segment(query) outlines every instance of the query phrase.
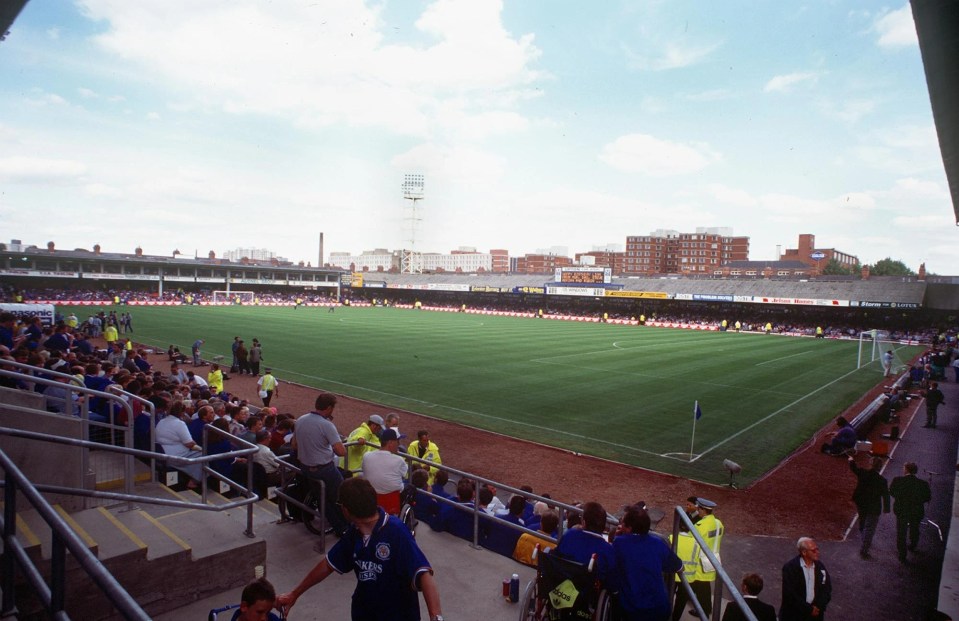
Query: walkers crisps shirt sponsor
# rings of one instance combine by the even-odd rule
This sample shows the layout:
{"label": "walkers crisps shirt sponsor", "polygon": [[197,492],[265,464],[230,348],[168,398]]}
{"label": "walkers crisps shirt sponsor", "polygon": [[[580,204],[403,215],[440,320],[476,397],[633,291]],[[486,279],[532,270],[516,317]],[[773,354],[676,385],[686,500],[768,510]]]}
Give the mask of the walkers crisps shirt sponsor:
{"label": "walkers crisps shirt sponsor", "polygon": [[416,586],[418,576],[424,572],[432,572],[430,564],[415,542],[408,528],[395,517],[389,516],[379,509],[379,520],[367,542],[355,527],[351,527],[347,532],[331,549],[327,557],[330,566],[339,573],[345,573],[351,569],[355,572],[358,583],[352,599],[352,619],[387,619],[399,621],[420,621],[419,596]]}

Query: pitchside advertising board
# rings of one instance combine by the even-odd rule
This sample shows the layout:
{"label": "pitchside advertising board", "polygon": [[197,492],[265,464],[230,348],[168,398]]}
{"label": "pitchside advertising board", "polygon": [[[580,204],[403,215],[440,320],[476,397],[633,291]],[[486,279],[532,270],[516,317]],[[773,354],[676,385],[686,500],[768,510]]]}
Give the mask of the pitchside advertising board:
{"label": "pitchside advertising board", "polygon": [[31,320],[35,317],[39,317],[44,326],[53,326],[55,322],[55,309],[53,304],[30,304],[0,303],[0,312],[9,312],[15,315],[19,320],[24,321]]}

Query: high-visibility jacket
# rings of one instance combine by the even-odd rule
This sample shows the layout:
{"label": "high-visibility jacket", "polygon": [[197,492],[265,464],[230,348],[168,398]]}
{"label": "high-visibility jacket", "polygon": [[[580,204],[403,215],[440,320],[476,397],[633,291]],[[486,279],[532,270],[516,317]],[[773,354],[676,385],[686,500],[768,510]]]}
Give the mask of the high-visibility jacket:
{"label": "high-visibility jacket", "polygon": [[[695,525],[697,530],[709,548],[718,556],[720,552],[721,542],[724,532],[723,524],[713,514],[707,514],[700,519]],[[705,571],[700,563],[696,573],[695,579],[698,581],[715,581],[716,577],[715,570],[709,571]]]}
{"label": "high-visibility jacket", "polygon": [[362,463],[365,453],[379,449],[380,445],[379,439],[369,426],[369,422],[364,422],[349,435],[347,441],[349,443],[359,441],[362,437],[366,443],[362,445],[356,445],[347,447],[344,468],[353,472],[360,472],[362,469]]}
{"label": "high-visibility jacket", "polygon": [[[421,447],[419,441],[411,443],[407,450],[410,455],[426,460],[436,464],[442,464],[439,450],[437,445],[431,441],[425,449]],[[438,468],[430,467],[428,483],[431,487],[435,479],[435,474],[438,472]]]}
{"label": "high-visibility jacket", "polygon": [[[700,568],[699,555],[700,547],[691,533],[687,532],[680,532],[676,546],[676,553],[683,563],[683,568],[682,572],[685,576],[688,582],[694,581],[698,570]],[[677,573],[675,581],[680,583],[680,577]],[[672,538],[670,535],[670,540],[672,543]]]}

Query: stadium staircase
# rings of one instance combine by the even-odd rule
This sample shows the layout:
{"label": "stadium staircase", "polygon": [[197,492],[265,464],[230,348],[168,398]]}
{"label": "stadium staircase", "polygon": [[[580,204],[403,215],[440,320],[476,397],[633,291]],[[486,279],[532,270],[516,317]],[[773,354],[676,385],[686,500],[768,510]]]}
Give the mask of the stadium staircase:
{"label": "stadium staircase", "polygon": [[[208,489],[205,499],[197,492],[155,481],[149,465],[108,449],[88,446],[78,428],[84,420],[47,412],[38,393],[0,388],[0,455],[4,487],[11,488],[20,475],[16,496],[7,490],[2,504],[4,529],[9,527],[7,515],[14,515],[15,543],[3,545],[4,554],[13,557],[17,547],[32,564],[49,588],[37,590],[29,584],[27,570],[6,571],[11,565],[3,565],[0,572],[15,575],[15,619],[50,619],[51,592],[57,593],[69,618],[96,620],[122,617],[102,585],[98,587],[94,576],[105,569],[120,585],[115,589],[141,606],[143,615],[131,618],[149,618],[206,597],[242,586],[263,570],[266,560],[266,540],[255,533],[280,519],[275,503],[257,500],[249,513],[241,498],[228,498]],[[55,522],[65,523],[91,555],[67,552],[61,564],[63,536],[54,534]],[[7,592],[0,616],[11,611]],[[30,500],[36,489],[43,492],[38,504]],[[6,511],[13,496],[12,513]]]}

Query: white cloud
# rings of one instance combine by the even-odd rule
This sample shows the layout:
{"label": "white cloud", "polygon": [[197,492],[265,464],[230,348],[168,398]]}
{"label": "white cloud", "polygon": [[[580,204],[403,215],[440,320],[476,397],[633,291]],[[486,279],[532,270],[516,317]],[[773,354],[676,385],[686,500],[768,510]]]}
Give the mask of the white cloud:
{"label": "white cloud", "polygon": [[146,114],[145,119],[152,122],[160,121],[162,119],[161,118],[160,114],[154,111],[151,111]]}
{"label": "white cloud", "polygon": [[616,169],[628,172],[638,172],[653,176],[667,176],[695,172],[704,168],[721,157],[706,144],[685,144],[663,140],[644,134],[628,134],[620,137],[604,146],[599,156],[601,160]]}
{"label": "white cloud", "polygon": [[124,195],[123,191],[119,188],[102,183],[93,183],[85,186],[83,190],[88,196],[97,197],[114,198],[118,198]]}
{"label": "white cloud", "polygon": [[73,182],[87,171],[84,164],[78,161],[20,156],[14,157],[0,158],[0,180],[12,183],[50,183],[55,184],[69,182]]}
{"label": "white cloud", "polygon": [[931,181],[914,178],[910,178],[898,179],[890,193],[895,196],[915,198],[921,197],[945,201],[949,201],[949,193],[947,189],[938,183]]}
{"label": "white cloud", "polygon": [[714,199],[722,203],[746,207],[755,206],[760,202],[748,192],[744,190],[735,188],[731,188],[721,184],[712,184],[707,187]]}
{"label": "white cloud", "polygon": [[682,68],[697,64],[705,59],[721,46],[721,42],[702,44],[697,44],[686,42],[655,40],[645,47],[652,48],[647,51],[635,51],[630,45],[623,43],[622,48],[630,68],[642,70],[661,71]]}
{"label": "white cloud", "polygon": [[402,171],[421,171],[427,175],[427,185],[431,179],[441,179],[448,184],[477,184],[477,189],[486,188],[498,181],[503,175],[506,169],[506,163],[491,153],[470,147],[452,147],[433,144],[422,144],[392,158],[391,165],[396,169]]}
{"label": "white cloud", "polygon": [[882,14],[875,22],[873,28],[879,36],[877,43],[880,47],[889,48],[898,48],[918,45],[918,38],[910,6],[907,2],[902,8]]}
{"label": "white cloud", "polygon": [[875,100],[863,99],[848,99],[837,102],[823,99],[816,102],[816,106],[821,112],[827,116],[851,123],[858,121],[875,110],[876,104]]}
{"label": "white cloud", "polygon": [[51,40],[58,40],[60,37],[60,33],[61,33],[60,29],[56,27],[51,27],[46,32],[47,37]]}
{"label": "white cloud", "polygon": [[736,95],[728,89],[720,88],[685,95],[685,99],[690,101],[705,102],[709,102],[725,100],[733,98]]}
{"label": "white cloud", "polygon": [[[437,131],[485,135],[484,126],[494,131],[523,129],[514,109],[487,110],[479,114],[474,104],[462,107],[462,116],[478,115],[474,121],[448,126],[435,122],[452,99],[495,101],[503,108],[532,95],[528,87],[543,77],[533,67],[540,54],[531,35],[514,36],[503,27],[501,1],[434,0],[412,25],[383,24],[379,8],[369,8],[360,0],[325,3],[275,3],[268,8],[256,0],[208,0],[200,6],[187,0],[153,0],[131,3],[114,0],[80,0],[91,18],[108,22],[110,28],[97,39],[102,47],[154,75],[165,76],[183,90],[172,94],[171,110],[193,106],[226,110],[234,114],[263,114],[292,120],[301,127],[316,128],[342,124],[355,127],[373,127],[399,134],[428,136]],[[387,44],[384,32],[394,26],[412,33],[403,44]]]}
{"label": "white cloud", "polygon": [[882,128],[863,136],[863,143],[851,150],[863,163],[879,169],[892,171],[898,175],[914,175],[921,172],[941,171],[942,164],[937,136],[934,127],[931,123],[925,125],[903,124]]}
{"label": "white cloud", "polygon": [[774,77],[768,81],[764,87],[764,92],[787,92],[796,86],[805,83],[814,83],[818,78],[818,74],[814,72],[795,72],[789,74],[779,75]]}
{"label": "white cloud", "polygon": [[27,104],[36,107],[59,106],[64,106],[68,104],[67,100],[61,96],[53,93],[48,93],[35,90],[25,100]]}

